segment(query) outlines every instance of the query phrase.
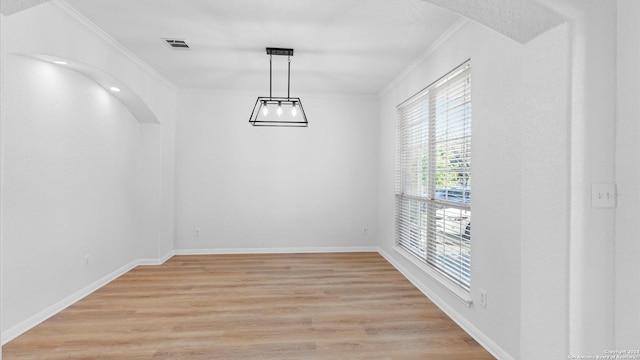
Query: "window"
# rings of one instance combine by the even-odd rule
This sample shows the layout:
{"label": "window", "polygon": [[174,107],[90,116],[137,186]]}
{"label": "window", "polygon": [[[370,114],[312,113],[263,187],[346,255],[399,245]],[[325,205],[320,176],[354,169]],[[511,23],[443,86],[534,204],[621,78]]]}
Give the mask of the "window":
{"label": "window", "polygon": [[397,245],[465,290],[470,290],[471,224],[471,78],[470,65],[468,61],[398,106],[398,150],[396,186],[396,231]]}

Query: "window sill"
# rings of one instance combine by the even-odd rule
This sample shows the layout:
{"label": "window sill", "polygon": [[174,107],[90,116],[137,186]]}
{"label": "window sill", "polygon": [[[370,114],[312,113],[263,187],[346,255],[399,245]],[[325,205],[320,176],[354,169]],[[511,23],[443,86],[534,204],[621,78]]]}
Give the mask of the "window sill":
{"label": "window sill", "polygon": [[451,294],[464,303],[467,307],[471,307],[473,300],[470,293],[452,282],[446,277],[417,259],[407,251],[396,245],[393,246],[394,250],[400,254],[428,276],[433,279]]}

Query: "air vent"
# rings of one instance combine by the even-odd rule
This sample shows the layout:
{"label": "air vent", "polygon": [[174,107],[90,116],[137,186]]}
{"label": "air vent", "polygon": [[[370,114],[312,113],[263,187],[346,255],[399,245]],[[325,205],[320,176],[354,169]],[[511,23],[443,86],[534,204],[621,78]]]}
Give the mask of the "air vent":
{"label": "air vent", "polygon": [[173,48],[180,49],[189,49],[189,47],[185,40],[177,39],[170,39],[164,38],[163,40],[170,46]]}

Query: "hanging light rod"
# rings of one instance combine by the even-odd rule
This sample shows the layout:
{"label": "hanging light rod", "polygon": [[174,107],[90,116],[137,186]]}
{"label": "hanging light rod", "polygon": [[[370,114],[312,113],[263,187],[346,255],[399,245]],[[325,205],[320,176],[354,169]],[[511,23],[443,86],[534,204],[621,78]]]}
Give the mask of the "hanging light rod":
{"label": "hanging light rod", "polygon": [[[300,98],[290,96],[291,58],[294,53],[294,49],[282,48],[273,48],[267,47],[266,52],[269,57],[269,72],[270,76],[269,97],[258,97],[250,117],[249,122],[254,126],[291,127],[308,127],[308,122]],[[272,59],[273,55],[288,56],[288,72],[287,93],[287,97],[274,97],[272,91]]]}

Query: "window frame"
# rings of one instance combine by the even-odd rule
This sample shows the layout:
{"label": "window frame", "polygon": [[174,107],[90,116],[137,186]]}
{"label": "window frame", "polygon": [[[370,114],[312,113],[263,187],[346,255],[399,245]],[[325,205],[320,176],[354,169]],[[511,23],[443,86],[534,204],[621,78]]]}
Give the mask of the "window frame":
{"label": "window frame", "polygon": [[[460,298],[470,305],[471,277],[471,69],[471,61],[467,60],[425,88],[397,106],[398,125],[396,179],[396,249]],[[462,181],[462,188],[451,188],[449,182],[450,171],[455,183]],[[445,117],[445,141],[437,136],[442,133],[439,122]],[[462,135],[452,140],[448,138],[449,131]],[[442,155],[438,155],[438,144],[444,144],[446,150],[440,150]],[[443,93],[446,110],[440,109]],[[451,192],[462,196],[448,197]],[[455,243],[457,239],[459,250],[456,254]],[[456,97],[450,96],[449,91],[453,91]],[[444,189],[444,197],[438,196]],[[442,175],[445,185],[442,189]],[[461,224],[455,228],[456,221]],[[449,124],[450,114],[453,121]]]}

